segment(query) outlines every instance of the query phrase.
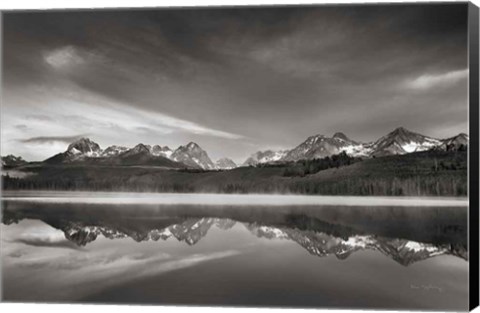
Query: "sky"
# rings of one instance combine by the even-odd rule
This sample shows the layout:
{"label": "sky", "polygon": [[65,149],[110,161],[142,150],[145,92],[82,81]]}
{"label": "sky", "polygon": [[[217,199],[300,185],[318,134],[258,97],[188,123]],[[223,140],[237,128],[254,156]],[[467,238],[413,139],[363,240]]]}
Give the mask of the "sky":
{"label": "sky", "polygon": [[88,137],[104,148],[111,145],[133,146],[139,143],[166,145],[174,149],[193,140],[207,151],[212,160],[227,156],[240,163],[257,150],[294,148],[309,136],[319,134],[331,136],[336,132],[343,132],[352,139],[367,142],[375,140],[400,126],[435,138],[447,138],[468,130],[467,3],[453,4],[363,5],[186,9],[87,10],[79,11],[6,12],[3,16],[3,82],[1,128],[1,154],[20,155],[30,161],[42,160],[66,149],[69,143],[81,137]]}

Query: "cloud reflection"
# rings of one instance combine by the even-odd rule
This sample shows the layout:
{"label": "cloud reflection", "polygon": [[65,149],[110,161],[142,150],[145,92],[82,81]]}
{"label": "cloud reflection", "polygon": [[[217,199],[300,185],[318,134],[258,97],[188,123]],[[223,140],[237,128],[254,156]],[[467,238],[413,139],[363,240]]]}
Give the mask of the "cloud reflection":
{"label": "cloud reflection", "polygon": [[[2,238],[3,244],[3,259],[3,271],[6,275],[4,282],[11,287],[17,286],[25,294],[36,285],[35,290],[31,292],[31,299],[38,300],[46,299],[50,295],[55,294],[58,301],[75,298],[79,299],[109,287],[144,277],[154,276],[218,259],[226,258],[239,254],[238,250],[215,251],[210,253],[204,253],[185,255],[174,255],[143,245],[137,245],[135,250],[130,249],[126,250],[120,245],[112,245],[99,243],[101,247],[73,249],[58,249],[58,247],[69,247],[62,232],[43,224],[29,221],[22,221],[17,225],[13,224],[6,228],[2,229],[2,233],[7,235]],[[38,288],[37,280],[42,281],[48,281],[48,288]],[[28,272],[28,278],[24,281],[18,281],[24,274]]]}

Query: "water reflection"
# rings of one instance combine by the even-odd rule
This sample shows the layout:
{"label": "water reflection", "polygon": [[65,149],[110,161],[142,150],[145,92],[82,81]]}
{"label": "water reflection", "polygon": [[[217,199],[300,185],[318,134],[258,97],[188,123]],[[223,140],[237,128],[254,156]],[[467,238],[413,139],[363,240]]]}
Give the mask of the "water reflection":
{"label": "water reflection", "polygon": [[195,245],[205,237],[213,225],[226,231],[241,223],[253,236],[275,240],[285,240],[294,242],[313,255],[323,257],[334,255],[340,260],[344,260],[356,252],[364,250],[378,251],[404,266],[439,255],[452,255],[468,261],[466,211],[458,208],[372,207],[351,207],[331,206],[313,207],[307,206],[295,207],[245,207],[227,206],[219,207],[178,205],[174,206],[152,205],[114,205],[67,203],[25,203],[4,201],[2,222],[7,225],[26,219],[40,220],[56,229],[61,230],[69,241],[80,247],[86,246],[101,236],[111,239],[130,238],[137,242],[166,240],[172,238],[190,245]]}

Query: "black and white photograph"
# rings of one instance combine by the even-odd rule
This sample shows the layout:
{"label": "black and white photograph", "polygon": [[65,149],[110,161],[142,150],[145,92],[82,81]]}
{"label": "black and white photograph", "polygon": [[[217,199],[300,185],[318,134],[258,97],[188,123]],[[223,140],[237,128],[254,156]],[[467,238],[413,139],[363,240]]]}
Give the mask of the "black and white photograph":
{"label": "black and white photograph", "polygon": [[471,139],[478,154],[478,134],[472,134],[469,113],[471,86],[470,22],[479,9],[469,2],[441,3],[407,3],[130,8],[106,9],[2,11],[1,198],[1,298],[3,302],[344,309],[468,311],[470,303],[469,197],[472,192],[469,180]]}

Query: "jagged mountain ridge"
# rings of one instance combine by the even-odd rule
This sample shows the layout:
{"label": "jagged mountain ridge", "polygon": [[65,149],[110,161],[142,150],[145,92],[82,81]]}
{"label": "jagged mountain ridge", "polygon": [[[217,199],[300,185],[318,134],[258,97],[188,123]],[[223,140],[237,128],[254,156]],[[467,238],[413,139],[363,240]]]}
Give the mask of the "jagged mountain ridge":
{"label": "jagged mountain ridge", "polygon": [[104,150],[96,143],[87,138],[82,138],[69,145],[65,152],[56,155],[44,161],[44,163],[51,164],[66,164],[77,163],[97,165],[128,165],[161,166],[171,168],[183,168],[185,165],[161,156],[155,156],[150,152],[151,147],[143,144],[139,144],[130,149],[119,146],[111,146]]}
{"label": "jagged mountain ridge", "polygon": [[101,157],[103,151],[98,144],[92,141],[88,138],[80,138],[72,143],[68,146],[66,151],[62,153],[57,154],[43,162],[47,163],[51,163],[55,164],[62,163],[68,163],[82,161],[88,158],[97,158]]}
{"label": "jagged mountain ridge", "polygon": [[155,146],[146,145],[141,143],[132,148],[114,145],[102,150],[99,145],[88,138],[82,138],[69,145],[66,151],[45,160],[44,162],[48,164],[58,164],[79,162],[118,165],[151,165],[164,166],[174,168],[180,168],[185,167],[189,168],[210,169],[216,169],[215,165],[208,156],[208,154],[195,143],[191,142],[185,146],[181,146],[173,152],[168,146],[153,145]]}
{"label": "jagged mountain ridge", "polygon": [[90,157],[98,157],[100,156],[102,151],[99,145],[88,138],[82,138],[72,143],[68,146],[67,151],[68,152],[74,155]]}
{"label": "jagged mountain ridge", "polygon": [[361,144],[348,138],[347,136],[342,133],[337,133],[332,137],[330,138],[323,135],[310,136],[307,140],[288,152],[282,160],[287,161],[295,161],[303,159],[309,159],[322,158],[343,152],[344,151],[354,156],[358,156],[362,155],[365,156],[369,154],[365,152],[366,148]]}
{"label": "jagged mountain ridge", "polygon": [[442,144],[437,148],[439,149],[447,151],[455,150],[464,149],[468,146],[469,142],[469,137],[468,135],[464,133],[460,133],[459,135],[449,138],[442,140]]}
{"label": "jagged mountain ridge", "polygon": [[139,144],[137,146],[124,152],[112,157],[99,160],[99,162],[103,164],[118,165],[144,165],[159,166],[163,166],[171,168],[182,168],[186,166],[181,163],[177,162],[165,157],[158,155],[158,156],[151,153],[151,148],[149,145]]}
{"label": "jagged mountain ridge", "polygon": [[376,141],[372,146],[371,156],[396,155],[429,150],[442,144],[441,140],[425,136],[408,130],[402,127],[399,127]]}
{"label": "jagged mountain ridge", "polygon": [[[311,136],[293,149],[276,151],[271,150],[259,151],[252,154],[241,166],[254,166],[258,164],[293,161],[326,157],[344,152],[351,156],[364,158],[403,154],[434,149],[448,151],[468,148],[469,136],[463,133],[446,139],[438,139],[422,135],[408,130],[403,127],[399,127],[374,142],[362,143],[351,139],[343,133],[337,132],[331,137],[320,135]],[[193,142],[173,150],[167,146],[139,144],[132,148],[114,145],[102,150],[98,144],[88,138],[82,138],[69,145],[66,151],[55,155],[45,160],[46,164],[58,164],[79,162],[124,165],[151,165],[178,168],[182,167],[209,170],[221,169],[228,170],[238,166],[233,161],[227,158],[223,158],[214,163],[205,151],[197,144]],[[28,162],[12,162],[10,166],[21,166]],[[2,166],[6,166],[7,157],[2,157]],[[138,154],[137,158],[131,157]]]}
{"label": "jagged mountain ridge", "polygon": [[244,166],[255,165],[259,163],[271,163],[275,161],[283,162],[288,161],[296,161],[304,159],[309,159],[322,158],[344,152],[353,157],[363,157],[367,158],[380,156],[399,155],[416,152],[424,151],[432,149],[453,150],[468,146],[469,137],[463,133],[453,137],[445,139],[438,139],[426,136],[406,129],[402,127],[398,127],[384,136],[373,142],[362,143],[351,139],[343,133],[339,132],[335,133],[331,138],[320,134],[308,137],[306,140],[291,150],[274,151],[268,150],[268,155],[273,155],[280,152],[283,156],[281,158],[274,160],[260,158],[263,152],[259,151],[251,156],[244,162]]}

